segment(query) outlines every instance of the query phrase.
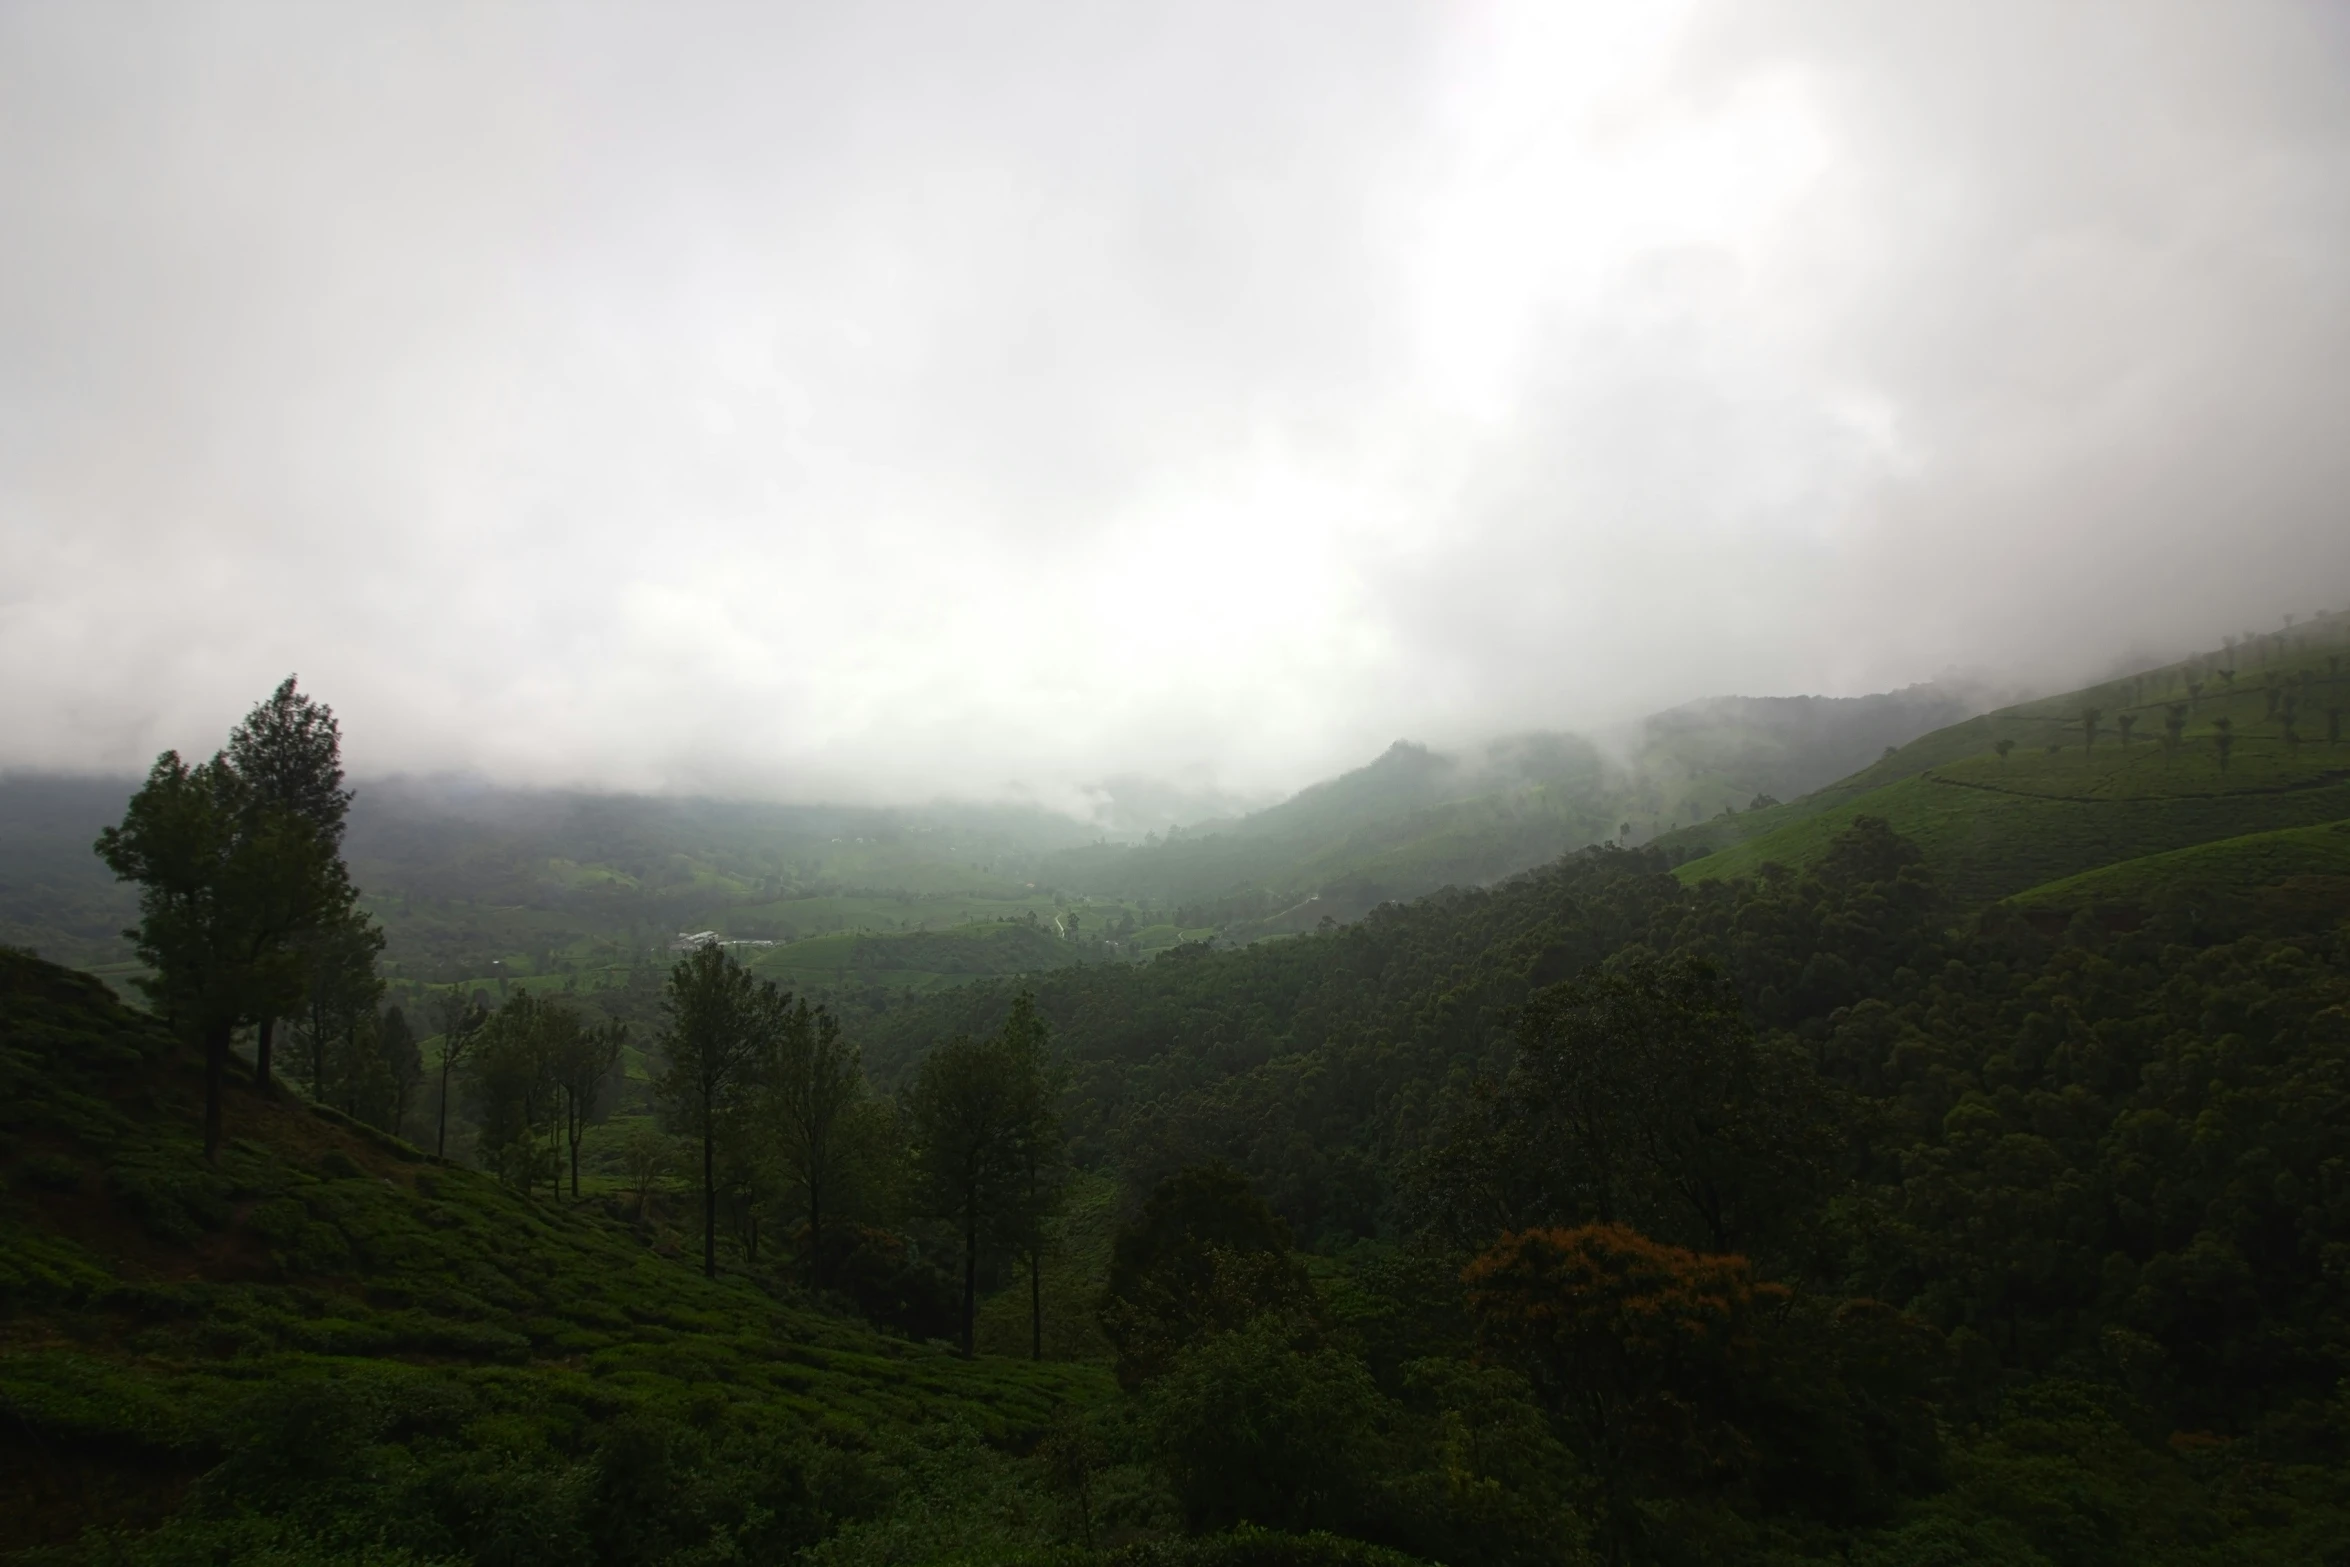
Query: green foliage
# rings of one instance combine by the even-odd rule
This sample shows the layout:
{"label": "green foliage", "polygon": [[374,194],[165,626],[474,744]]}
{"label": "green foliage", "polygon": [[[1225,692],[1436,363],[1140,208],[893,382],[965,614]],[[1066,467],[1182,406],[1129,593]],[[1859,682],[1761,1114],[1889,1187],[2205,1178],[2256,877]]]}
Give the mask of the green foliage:
{"label": "green foliage", "polygon": [[[2315,669],[2316,650],[2342,644],[2350,619],[2331,616],[2289,639],[2264,639],[2261,654],[2279,668],[2278,682],[2179,702],[2174,698],[2201,690],[2196,661],[1970,719],[1916,740],[1881,762],[1808,797],[1726,826],[1674,836],[1668,843],[1701,852],[1677,873],[1687,880],[1750,876],[1769,863],[1800,867],[1817,860],[1856,811],[1882,817],[1919,846],[1941,884],[1969,903],[2002,897],[2114,863],[2251,833],[2310,826],[2350,817],[2350,790],[2334,748],[2304,744],[2277,696],[2284,688],[2313,706],[2343,700],[2340,668]],[[2091,713],[2164,720],[2162,746],[2089,746]]]}
{"label": "green foliage", "polygon": [[[205,1166],[187,1105],[200,1086],[200,1063],[154,1018],[122,1008],[95,982],[14,954],[0,954],[0,1310],[11,1352],[0,1360],[0,1426],[17,1442],[0,1468],[0,1551],[39,1544],[76,1560],[687,1561],[694,1550],[776,1556],[893,1505],[885,1449],[933,1418],[954,1417],[994,1442],[1045,1429],[1058,1406],[1101,1398],[1109,1379],[1084,1368],[956,1358],[773,1299],[739,1279],[707,1281],[593,1206],[543,1205],[473,1172],[439,1166],[232,1080],[218,1168]],[[122,1525],[169,1514],[163,1533],[73,1545],[84,1524]],[[75,1190],[21,1178],[33,1159],[82,1172]]]}
{"label": "green foliage", "polygon": [[2187,905],[2195,909],[2194,918],[2220,931],[2289,922],[2323,928],[2350,902],[2350,820],[2313,827],[2243,835],[2168,853],[2141,857],[2026,890],[2007,901],[2026,913],[2096,910],[2121,920],[2138,920]]}
{"label": "green foliage", "polygon": [[756,981],[716,943],[704,943],[672,967],[667,986],[667,1024],[660,1039],[667,1066],[655,1086],[676,1128],[699,1139],[704,1220],[704,1273],[716,1274],[717,1147],[724,1124],[755,1089],[791,1017],[790,997],[768,982]]}
{"label": "green foliage", "polygon": [[967,1356],[975,1346],[978,1273],[983,1245],[1004,1244],[1034,1252],[1035,1231],[1045,1209],[1042,1175],[1057,1158],[1060,1128],[1053,1104],[1055,1088],[1032,1007],[1017,995],[1004,1026],[987,1039],[952,1038],[925,1057],[905,1095],[916,1169],[929,1213],[954,1225],[961,1251],[963,1290],[960,1337]]}
{"label": "green foliage", "polygon": [[1228,1331],[1210,1333],[1182,1347],[1150,1388],[1146,1418],[1150,1438],[1192,1529],[1213,1530],[1248,1523],[1293,1532],[1322,1528],[1360,1534],[1378,1509],[1378,1490],[1395,1468],[1387,1450],[1386,1403],[1360,1361],[1333,1348],[1301,1346],[1295,1322],[1268,1311]]}
{"label": "green foliage", "polygon": [[1178,1171],[1155,1187],[1138,1215],[1116,1237],[1100,1309],[1103,1331],[1116,1352],[1120,1382],[1132,1389],[1168,1371],[1184,1352],[1211,1335],[1233,1332],[1262,1317],[1293,1325],[1316,1315],[1316,1296],[1291,1251],[1288,1229],[1238,1173],[1215,1164]]}
{"label": "green foliage", "polygon": [[205,1125],[207,1157],[216,1151],[220,1133],[221,1080],[233,1030],[288,1010],[306,971],[302,945],[317,931],[349,923],[355,896],[328,834],[237,771],[225,754],[191,767],[172,751],[158,759],[118,825],[101,832],[96,849],[116,876],[141,888],[136,952],[154,972],[140,983],[156,1007],[203,1047],[206,1063]]}
{"label": "green foliage", "polygon": [[1831,1103],[1808,1059],[1779,1041],[1756,1041],[1735,994],[1707,964],[1683,956],[1663,962],[1635,952],[1624,961],[1535,993],[1518,1013],[1516,1057],[1505,1080],[1473,1098],[1473,1108],[1430,1152],[1421,1169],[1429,1200],[1452,1235],[1472,1238],[1533,1223],[1622,1222],[1651,1235],[1727,1252],[1787,1241],[1829,1180]]}
{"label": "green foliage", "polygon": [[[663,1077],[755,1271],[759,1215],[785,1217],[834,1298],[926,1334],[955,1319],[936,1257],[960,1253],[965,1312],[1023,1256],[1030,1278],[988,1305],[989,1344],[1015,1345],[1023,1307],[1092,1273],[1127,1398],[1100,1369],[955,1360],[795,1306],[797,1268],[708,1280],[679,1265],[663,1140],[632,1115],[642,1170],[614,1200],[543,1204],[323,1112],[232,1091],[218,1169],[192,1157],[190,1057],[168,1030],[41,964],[0,964],[0,1308],[7,1316],[0,1400],[58,1469],[0,1482],[0,1518],[171,1520],[118,1552],[315,1559],[976,1561],[1575,1562],[2185,1563],[2330,1561],[2350,1529],[2350,1334],[2339,1277],[2350,1234],[2350,911],[2329,858],[2340,782],[2300,724],[2331,697],[2271,638],[2219,668],[2160,672],[1930,734],[1815,797],[1719,818],[1703,834],[1746,844],[1676,877],[1678,842],[1580,853],[1532,875],[1238,951],[1183,944],[1144,964],[1077,963],[917,997],[903,988],[818,1014],[706,954],[714,984],[757,1013],[740,1075],[703,1094],[675,992]],[[1348,823],[1324,870],[1483,839],[1494,801],[1452,798],[1431,757],[1399,754],[1380,772],[1251,829],[1191,836],[1164,863],[1212,869],[1235,841],[1312,817]],[[807,1107],[860,1128],[884,1177],[912,1144],[937,1223],[891,1178],[853,1215],[810,1191]],[[1095,907],[1016,927],[1006,947],[1139,934]],[[600,1010],[649,1022],[658,978],[644,968]],[[1543,832],[1572,814],[1565,790],[1522,811]],[[851,1039],[905,1110],[866,1092]],[[1051,1204],[1066,1129],[1071,1201]]]}

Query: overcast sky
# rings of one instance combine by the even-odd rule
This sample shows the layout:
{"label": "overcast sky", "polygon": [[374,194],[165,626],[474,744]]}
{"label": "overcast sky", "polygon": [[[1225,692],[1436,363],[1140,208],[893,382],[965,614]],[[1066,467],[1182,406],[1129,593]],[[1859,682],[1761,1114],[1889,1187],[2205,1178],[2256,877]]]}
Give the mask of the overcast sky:
{"label": "overcast sky", "polygon": [[0,22],[0,765],[137,768],[165,745],[204,751],[287,670],[338,707],[357,772],[474,768],[500,779],[834,798],[1068,792],[1114,772],[1283,789],[1366,759],[1391,740],[1597,724],[1708,694],[1862,693],[1962,669],[2054,681],[2350,601],[2350,6],[2189,3],[1622,4],[1100,3],[131,6],[10,3]]}

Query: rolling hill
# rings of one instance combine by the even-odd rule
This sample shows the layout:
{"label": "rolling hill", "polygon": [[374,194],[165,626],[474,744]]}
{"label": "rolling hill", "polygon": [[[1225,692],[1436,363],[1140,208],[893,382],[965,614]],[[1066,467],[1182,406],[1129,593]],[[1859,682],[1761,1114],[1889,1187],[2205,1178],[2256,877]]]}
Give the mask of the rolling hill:
{"label": "rolling hill", "polygon": [[1453,754],[1401,740],[1373,762],[1247,817],[1172,833],[1163,841],[1067,849],[1045,862],[1054,884],[1091,894],[1171,903],[1238,939],[1310,928],[1327,918],[1345,922],[1384,902],[1411,899],[1447,886],[1485,885],[1593,843],[1653,837],[1676,821],[1826,785],[1888,747],[1965,716],[1975,703],[1962,691],[1925,685],[1866,697],[1714,698],[1651,716],[1610,746],[1561,732],[1519,735]]}
{"label": "rolling hill", "polygon": [[[1865,698],[1718,698],[1656,715],[1610,744],[1558,733],[1521,735],[1453,754],[1402,741],[1368,764],[1261,811],[1114,844],[1097,824],[1026,807],[854,808],[502,789],[462,780],[385,779],[361,783],[346,845],[355,877],[388,937],[387,970],[398,984],[607,983],[687,930],[779,943],[766,965],[827,991],[853,974],[918,989],[985,973],[1022,973],[1077,959],[1136,958],[1203,934],[1239,940],[1303,929],[1450,885],[1483,885],[1624,832],[1643,839],[1675,821],[1823,785],[1863,758],[1969,711],[1963,694],[1925,685]],[[118,818],[134,782],[113,777],[0,776],[0,939],[116,978],[127,971],[134,900],[89,853],[96,832]],[[1113,802],[1119,812],[1206,798],[1128,785]],[[992,931],[1010,924],[1065,935],[1079,936],[1064,950]]]}
{"label": "rolling hill", "polygon": [[2350,698],[2350,616],[2330,615],[2275,634],[2234,640],[2221,650],[2074,692],[1999,709],[1920,737],[1847,778],[1784,805],[1728,816],[1668,836],[1667,845],[1692,856],[1675,874],[1689,881],[1738,877],[1773,862],[1797,868],[1814,862],[1857,814],[1881,817],[1919,845],[1945,885],[1966,902],[2003,898],[2119,863],[2251,834],[2312,827],[2350,817],[2350,747],[2342,723]]}

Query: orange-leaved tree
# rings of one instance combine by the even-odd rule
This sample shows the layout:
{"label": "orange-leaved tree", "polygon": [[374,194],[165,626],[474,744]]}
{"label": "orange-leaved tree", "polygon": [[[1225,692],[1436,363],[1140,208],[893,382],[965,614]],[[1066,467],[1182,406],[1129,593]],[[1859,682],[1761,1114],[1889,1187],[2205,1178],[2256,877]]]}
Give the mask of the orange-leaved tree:
{"label": "orange-leaved tree", "polygon": [[1588,1225],[1572,1229],[1536,1229],[1506,1236],[1468,1266],[1464,1277],[1481,1344],[1488,1353],[1518,1365],[1566,1422],[1587,1459],[1602,1469],[1635,1469],[1659,1478],[1699,1484],[1741,1472],[1750,1462],[1749,1444],[1730,1422],[1741,1389],[1762,1371],[1764,1315],[1786,1305],[1788,1289],[1755,1279],[1745,1257],[1705,1255],[1658,1243],[1620,1225]]}

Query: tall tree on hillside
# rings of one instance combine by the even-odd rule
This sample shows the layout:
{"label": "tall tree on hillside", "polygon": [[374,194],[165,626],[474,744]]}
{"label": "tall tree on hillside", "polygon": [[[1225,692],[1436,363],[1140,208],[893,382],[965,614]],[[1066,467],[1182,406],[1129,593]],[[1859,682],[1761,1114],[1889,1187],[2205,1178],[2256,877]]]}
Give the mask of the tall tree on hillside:
{"label": "tall tree on hillside", "polygon": [[1212,1335],[1231,1332],[1264,1315],[1309,1322],[1319,1311],[1313,1285],[1294,1255],[1288,1227],[1239,1172],[1217,1164],[1186,1167],[1163,1179],[1114,1239],[1110,1264],[1097,1307],[1098,1322],[1116,1354],[1116,1373],[1122,1386],[1133,1390],[1165,1374],[1187,1348]]}
{"label": "tall tree on hillside", "polygon": [[490,1016],[469,1054],[467,1077],[480,1129],[477,1150],[479,1161],[508,1184],[528,1195],[543,1173],[561,1191],[554,1140],[559,1136],[557,1063],[581,1031],[578,1016],[565,1007],[518,990]]}
{"label": "tall tree on hillside", "polygon": [[1017,1120],[1018,1131],[1014,1157],[1018,1180],[1008,1207],[1006,1232],[1026,1261],[1030,1287],[1032,1359],[1042,1361],[1041,1261],[1049,1226],[1060,1210],[1065,1189],[1065,1138],[1057,1106],[1065,1083],[1050,1061],[1048,1028],[1030,992],[1023,990],[1016,998],[996,1038],[1012,1061],[1017,1084],[1025,1100]]}
{"label": "tall tree on hillside", "polygon": [[624,1022],[613,1021],[598,1025],[577,1028],[559,1042],[553,1056],[553,1076],[562,1097],[563,1129],[567,1145],[572,1198],[579,1198],[579,1149],[585,1130],[621,1061],[628,1030]]}
{"label": "tall tree on hillside", "polygon": [[[372,1019],[385,987],[375,967],[386,938],[357,906],[354,897],[304,923],[291,942],[301,987],[294,997],[303,1010],[302,1032],[309,1057],[312,1099],[324,1104],[330,1100],[330,1058],[339,1043],[347,1056],[354,1047],[363,1020]],[[272,1006],[290,999],[272,994]]]}
{"label": "tall tree on hillside", "polygon": [[2218,763],[2221,770],[2225,771],[2229,764],[2233,741],[2232,731],[2233,723],[2229,717],[2224,716],[2214,719],[2212,726]]}
{"label": "tall tree on hillside", "polygon": [[974,1351],[978,1261],[982,1244],[996,1237],[1023,1191],[1022,1154],[1039,1101],[1023,1061],[998,1035],[982,1041],[959,1036],[935,1048],[922,1061],[908,1096],[918,1168],[934,1213],[957,1224],[963,1253],[962,1350],[967,1359]]}
{"label": "tall tree on hillside", "polygon": [[2094,744],[2103,714],[2101,709],[2091,706],[2082,710],[2080,722],[2084,732],[2084,747],[2085,753],[2093,751]]}
{"label": "tall tree on hillside", "polygon": [[841,1039],[838,1023],[825,1008],[810,1009],[804,999],[793,1007],[781,1030],[767,1093],[766,1121],[773,1140],[773,1155],[785,1185],[803,1198],[807,1218],[809,1283],[814,1289],[822,1286],[824,1223],[856,1155],[856,1115],[867,1094],[859,1050]]}
{"label": "tall tree on hillside", "polygon": [[416,1038],[400,1007],[390,1007],[376,1023],[375,1042],[389,1094],[382,1106],[384,1127],[395,1135],[405,1135],[405,1120],[417,1085],[422,1075],[422,1057]]}
{"label": "tall tree on hillside", "polygon": [[434,1000],[434,1019],[441,1029],[441,1043],[435,1151],[436,1157],[446,1157],[447,1109],[452,1072],[461,1066],[486,1016],[459,988],[453,986]]}
{"label": "tall tree on hillside", "polygon": [[299,966],[298,935],[352,905],[349,885],[332,843],[301,817],[262,804],[225,754],[192,766],[168,751],[159,758],[119,824],[102,832],[95,849],[119,878],[140,884],[141,923],[130,935],[154,975],[140,984],[171,1023],[200,1045],[204,1057],[206,1158],[217,1158],[224,1073],[235,1031],[283,1002]]}
{"label": "tall tree on hillside", "polygon": [[[285,812],[309,824],[338,854],[352,793],[342,787],[339,726],[330,707],[298,691],[296,677],[288,676],[268,699],[257,705],[231,733],[226,756],[246,785],[255,809]],[[280,1010],[264,1001],[256,1026],[255,1069],[257,1084],[267,1092],[272,1078],[274,1036]]]}
{"label": "tall tree on hillside", "polygon": [[701,1146],[705,1274],[714,1277],[717,1192],[716,1149],[720,1122],[740,1095],[761,1078],[783,1026],[791,1000],[771,983],[756,980],[713,941],[703,944],[674,965],[667,981],[666,1023],[660,1039],[666,1062],[655,1086],[678,1128],[698,1138]]}

